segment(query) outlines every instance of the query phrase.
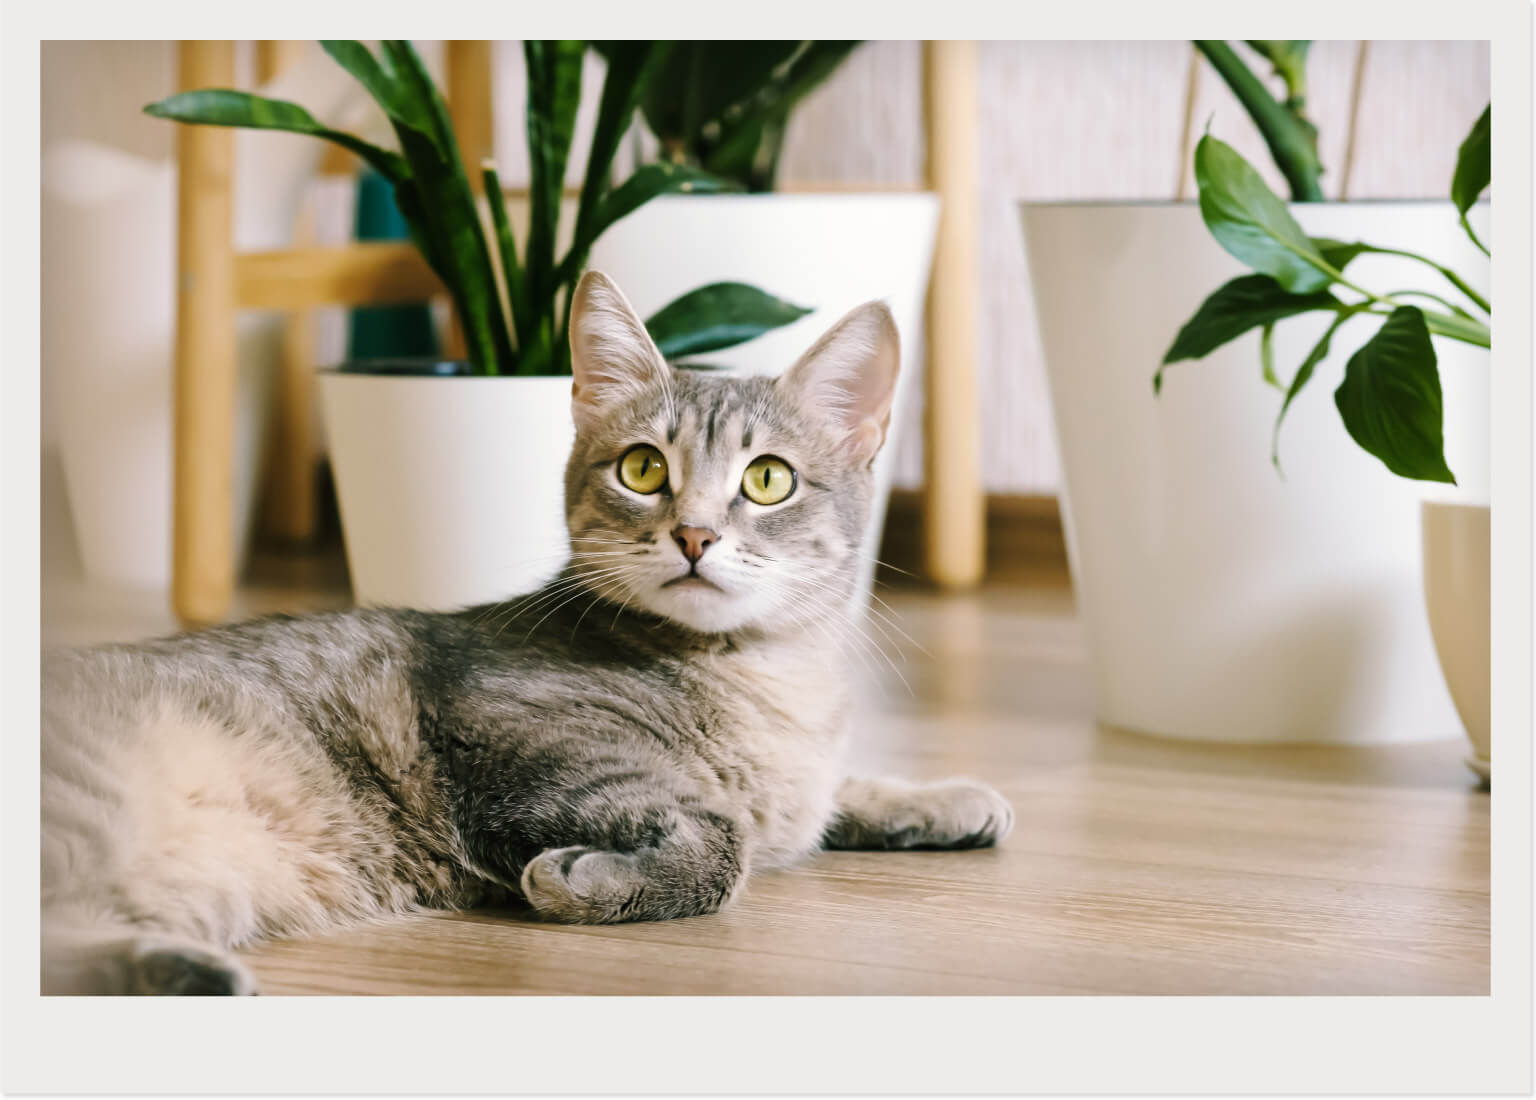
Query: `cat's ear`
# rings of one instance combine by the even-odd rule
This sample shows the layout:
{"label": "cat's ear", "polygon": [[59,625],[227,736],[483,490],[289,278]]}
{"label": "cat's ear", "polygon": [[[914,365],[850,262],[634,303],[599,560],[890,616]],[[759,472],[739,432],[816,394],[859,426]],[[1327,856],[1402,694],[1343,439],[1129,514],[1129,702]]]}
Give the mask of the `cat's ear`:
{"label": "cat's ear", "polygon": [[579,425],[611,404],[632,398],[649,387],[666,383],[670,370],[643,323],[615,283],[600,271],[585,272],[573,292],[569,326],[573,380],[572,399],[573,416]]}
{"label": "cat's ear", "polygon": [[853,309],[834,325],[779,380],[810,413],[829,418],[842,435],[847,449],[856,462],[868,463],[877,455],[886,437],[900,362],[899,334],[888,306],[875,300]]}

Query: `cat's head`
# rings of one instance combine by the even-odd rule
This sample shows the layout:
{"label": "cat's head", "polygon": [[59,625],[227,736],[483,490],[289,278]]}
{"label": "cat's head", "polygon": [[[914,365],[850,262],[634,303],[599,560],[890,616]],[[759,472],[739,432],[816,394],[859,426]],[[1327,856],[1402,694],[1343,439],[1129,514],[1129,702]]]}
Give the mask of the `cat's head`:
{"label": "cat's head", "polygon": [[897,331],[889,310],[877,301],[853,309],[823,336],[779,378],[745,377],[669,367],[617,285],[599,272],[587,272],[574,292],[570,323],[576,439],[566,473],[566,506],[574,569],[594,592],[703,632],[786,630],[818,620],[847,601],[858,569],[872,491],[872,465],[886,437],[900,359]]}

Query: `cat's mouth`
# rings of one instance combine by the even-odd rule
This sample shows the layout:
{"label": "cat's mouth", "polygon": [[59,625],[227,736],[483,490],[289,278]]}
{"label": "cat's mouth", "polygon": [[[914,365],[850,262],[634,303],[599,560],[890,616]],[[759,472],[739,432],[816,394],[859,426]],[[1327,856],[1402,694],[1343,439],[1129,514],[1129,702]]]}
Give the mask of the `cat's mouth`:
{"label": "cat's mouth", "polygon": [[721,587],[695,571],[690,571],[662,583],[661,588],[689,588],[704,587],[720,592],[724,591]]}

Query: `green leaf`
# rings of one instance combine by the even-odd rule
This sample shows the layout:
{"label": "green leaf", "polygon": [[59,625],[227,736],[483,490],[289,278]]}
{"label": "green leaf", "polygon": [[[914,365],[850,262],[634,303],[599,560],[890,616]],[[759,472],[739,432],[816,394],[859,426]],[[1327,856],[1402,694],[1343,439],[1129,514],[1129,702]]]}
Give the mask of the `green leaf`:
{"label": "green leaf", "polygon": [[1343,242],[1330,238],[1316,237],[1310,239],[1313,247],[1328,265],[1341,272],[1351,261],[1362,253],[1380,251],[1362,242]]}
{"label": "green leaf", "polygon": [[338,145],[359,156],[396,185],[411,174],[406,161],[397,154],[366,142],[352,135],[322,126],[304,108],[293,103],[226,89],[206,89],[183,92],[144,107],[145,114],[182,123],[284,131],[314,136]]}
{"label": "green leaf", "polygon": [[1319,181],[1322,170],[1317,154],[1317,130],[1303,113],[1304,99],[1298,94],[1281,103],[1226,42],[1221,40],[1195,40],[1194,44],[1225,82],[1246,111],[1265,141],[1277,168],[1285,178],[1295,201],[1320,201],[1324,200]]}
{"label": "green leaf", "polygon": [[[1375,246],[1360,242],[1347,243],[1328,238],[1312,238],[1313,245],[1331,267],[1341,272],[1353,259],[1362,254],[1396,255],[1414,260],[1436,270],[1471,301],[1485,312],[1491,312],[1487,300],[1479,294],[1453,270],[1421,255],[1407,250]],[[1451,306],[1454,312],[1464,312]]]}
{"label": "green leaf", "polygon": [[[507,293],[508,305],[517,337],[519,352],[531,343],[534,326],[526,301],[522,270],[517,254],[514,236],[506,210],[500,179],[494,167],[488,164],[482,168],[482,182],[490,211]],[[519,373],[525,373],[529,364],[526,357],[519,355],[518,360]]]}
{"label": "green leaf", "polygon": [[[1226,283],[1205,300],[1192,318],[1183,326],[1163,359],[1163,365],[1183,360],[1202,358],[1216,348],[1256,327],[1312,310],[1337,308],[1340,302],[1327,292],[1298,295],[1287,293],[1271,276],[1254,274],[1239,277]],[[1162,369],[1161,365],[1154,377],[1154,390],[1160,390]]]}
{"label": "green leaf", "polygon": [[385,113],[395,127],[407,126],[426,136],[436,144],[431,117],[417,100],[406,93],[394,74],[385,70],[375,56],[360,42],[348,40],[325,40],[320,43],[325,52],[360,83]]}
{"label": "green leaf", "polygon": [[1491,103],[1480,116],[1460,146],[1451,187],[1451,197],[1460,214],[1464,215],[1476,202],[1491,181]]}
{"label": "green leaf", "polygon": [[556,286],[554,251],[565,175],[581,93],[582,66],[585,42],[528,40],[524,42],[528,87],[526,123],[530,163],[530,225],[525,256],[527,292],[536,310],[552,310]]}
{"label": "green leaf", "polygon": [[665,358],[669,359],[732,347],[799,319],[812,311],[779,299],[753,286],[735,282],[721,282],[700,287],[675,299],[646,321],[647,328]]}
{"label": "green leaf", "polygon": [[1296,397],[1311,379],[1316,368],[1328,355],[1333,335],[1344,322],[1367,307],[1362,305],[1343,309],[1328,327],[1300,365],[1288,388],[1281,408],[1277,416],[1272,435],[1272,462],[1278,471],[1280,467],[1278,452],[1278,439],[1280,428],[1288,411]]}
{"label": "green leaf", "polygon": [[1271,191],[1255,170],[1231,147],[1206,134],[1196,146],[1195,171],[1202,217],[1212,234],[1225,250],[1258,272],[1273,276],[1286,291],[1301,294],[1320,290],[1332,281],[1325,261],[1278,197]]}
{"label": "green leaf", "polygon": [[694,193],[703,194],[739,191],[741,187],[736,183],[690,167],[663,162],[645,165],[632,174],[624,183],[603,197],[583,236],[574,241],[556,276],[556,282],[562,284],[579,274],[578,262],[583,262],[593,243],[608,228],[657,196],[672,193]]}
{"label": "green leaf", "polygon": [[409,109],[430,122],[430,134],[399,124],[395,129],[411,167],[414,183],[396,189],[397,203],[408,222],[420,227],[412,235],[449,290],[462,322],[468,353],[479,374],[494,375],[513,364],[514,355],[496,287],[490,251],[444,101],[409,41],[385,41],[382,48],[399,95],[412,104]]}
{"label": "green leaf", "polygon": [[1273,335],[1274,327],[1271,323],[1264,326],[1261,333],[1260,354],[1263,380],[1268,384],[1282,391],[1285,389],[1275,373],[1273,357]]}
{"label": "green leaf", "polygon": [[1413,479],[1456,483],[1445,461],[1443,447],[1443,410],[1436,358],[1422,312],[1414,306],[1401,306],[1394,310],[1374,336],[1348,362],[1343,382],[1335,393],[1335,402],[1348,432],[1363,449],[1380,459],[1393,473]]}

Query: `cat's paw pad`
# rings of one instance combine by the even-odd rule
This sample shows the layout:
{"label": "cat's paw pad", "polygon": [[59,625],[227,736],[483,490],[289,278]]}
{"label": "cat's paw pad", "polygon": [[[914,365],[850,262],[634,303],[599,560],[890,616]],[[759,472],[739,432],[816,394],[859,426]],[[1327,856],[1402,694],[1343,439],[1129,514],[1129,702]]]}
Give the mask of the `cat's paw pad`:
{"label": "cat's paw pad", "polygon": [[913,846],[959,849],[995,846],[1009,835],[1014,825],[1014,812],[1010,803],[990,786],[967,780],[955,780],[925,788],[923,803],[926,820]]}
{"label": "cat's paw pad", "polygon": [[634,855],[579,846],[545,850],[526,866],[521,877],[521,888],[526,899],[540,915],[548,919],[572,923],[606,923],[626,919],[644,885],[644,876]]}
{"label": "cat's paw pad", "polygon": [[236,960],[213,950],[146,939],[134,945],[131,957],[131,992],[145,995],[238,996],[256,995],[257,989],[254,977]]}

